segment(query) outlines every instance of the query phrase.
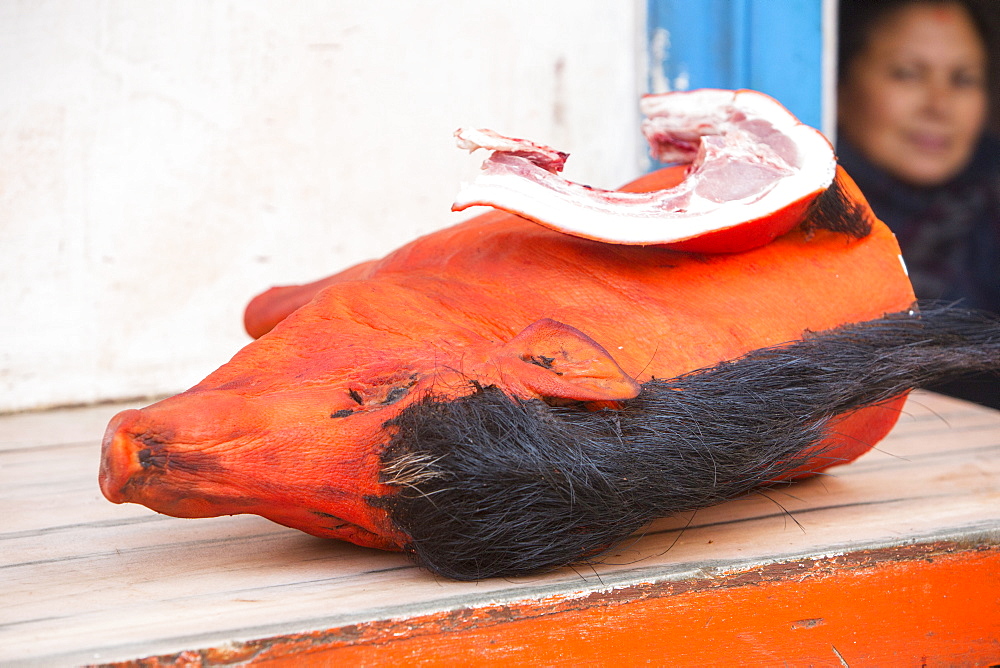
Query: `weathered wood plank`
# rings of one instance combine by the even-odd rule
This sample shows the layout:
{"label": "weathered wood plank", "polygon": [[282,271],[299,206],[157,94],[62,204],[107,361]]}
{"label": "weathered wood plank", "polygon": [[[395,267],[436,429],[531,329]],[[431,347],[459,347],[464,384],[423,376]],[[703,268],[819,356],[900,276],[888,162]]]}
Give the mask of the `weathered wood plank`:
{"label": "weathered wood plank", "polygon": [[[390,637],[408,619],[451,619],[478,610],[485,616],[517,606],[543,610],[554,601],[589,600],[650,586],[661,593],[707,580],[728,582],[756,569],[788,568],[788,564],[835,563],[843,555],[920,546],[1000,546],[1000,413],[926,393],[916,393],[891,436],[873,453],[828,475],[688,515],[655,522],[641,537],[617,549],[602,565],[563,570],[541,577],[462,583],[443,581],[413,566],[402,556],[319,539],[250,516],[185,521],[161,516],[138,506],[116,506],[103,500],[96,482],[101,431],[119,405],[0,417],[0,664],[59,665],[131,659],[210,648],[234,658],[251,647],[304,647],[286,639],[324,633],[346,647],[352,638]],[[1000,613],[1000,577],[981,585]],[[939,548],[934,564],[945,565],[954,548]]]}

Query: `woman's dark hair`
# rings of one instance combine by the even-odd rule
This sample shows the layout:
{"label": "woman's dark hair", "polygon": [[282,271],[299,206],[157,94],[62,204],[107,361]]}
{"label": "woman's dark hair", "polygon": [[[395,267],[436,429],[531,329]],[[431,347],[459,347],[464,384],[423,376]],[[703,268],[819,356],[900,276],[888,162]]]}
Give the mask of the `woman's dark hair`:
{"label": "woman's dark hair", "polygon": [[991,27],[984,14],[982,4],[973,0],[840,0],[838,48],[838,66],[841,73],[846,73],[853,59],[866,48],[872,32],[879,22],[900,10],[913,5],[953,5],[961,7],[966,10],[988,54],[992,53]]}

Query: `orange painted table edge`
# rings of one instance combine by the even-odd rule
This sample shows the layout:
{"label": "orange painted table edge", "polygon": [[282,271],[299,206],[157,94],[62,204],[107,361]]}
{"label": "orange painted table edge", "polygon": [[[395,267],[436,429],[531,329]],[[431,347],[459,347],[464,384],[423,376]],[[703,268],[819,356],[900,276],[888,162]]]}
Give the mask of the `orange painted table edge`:
{"label": "orange painted table edge", "polygon": [[542,665],[617,664],[699,665],[927,666],[1000,665],[1000,544],[937,542],[854,552],[838,556],[777,563],[715,577],[635,585],[574,597],[560,597],[470,608],[277,637],[114,664],[144,666],[262,664],[306,666],[351,665]]}

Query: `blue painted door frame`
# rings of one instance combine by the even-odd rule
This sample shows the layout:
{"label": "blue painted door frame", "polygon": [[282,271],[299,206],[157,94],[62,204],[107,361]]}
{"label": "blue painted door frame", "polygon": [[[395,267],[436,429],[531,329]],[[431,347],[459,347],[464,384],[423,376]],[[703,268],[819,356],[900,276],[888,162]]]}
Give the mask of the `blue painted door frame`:
{"label": "blue painted door frame", "polygon": [[706,87],[755,89],[775,97],[804,122],[832,134],[832,66],[836,31],[830,23],[835,15],[835,2],[831,0],[647,0],[647,17],[649,60],[649,91],[656,92]]}

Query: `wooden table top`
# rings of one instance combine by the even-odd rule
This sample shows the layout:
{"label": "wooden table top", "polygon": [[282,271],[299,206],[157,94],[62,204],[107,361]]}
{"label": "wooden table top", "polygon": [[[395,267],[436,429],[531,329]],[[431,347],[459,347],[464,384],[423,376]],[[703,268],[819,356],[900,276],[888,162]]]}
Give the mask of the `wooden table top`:
{"label": "wooden table top", "polygon": [[443,580],[411,564],[405,556],[312,537],[253,516],[190,520],[165,517],[138,505],[113,505],[103,498],[96,483],[101,436],[109,416],[127,406],[114,405],[0,416],[0,665],[69,665],[128,660],[195,649],[236,647],[242,642],[511,602],[561,600],[642,584],[720,576],[767,564],[821,558],[861,550],[939,541],[1000,544],[1000,413],[929,393],[913,393],[895,430],[879,447],[852,464],[831,470],[831,474],[653,524],[644,536],[615,551],[602,566],[564,569],[544,576],[463,583]]}

